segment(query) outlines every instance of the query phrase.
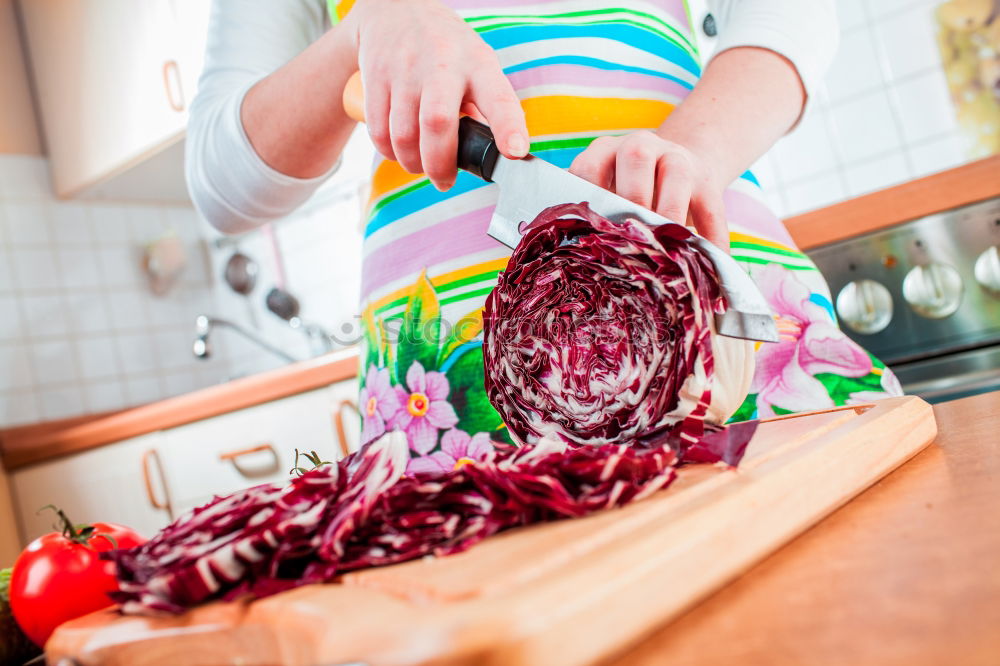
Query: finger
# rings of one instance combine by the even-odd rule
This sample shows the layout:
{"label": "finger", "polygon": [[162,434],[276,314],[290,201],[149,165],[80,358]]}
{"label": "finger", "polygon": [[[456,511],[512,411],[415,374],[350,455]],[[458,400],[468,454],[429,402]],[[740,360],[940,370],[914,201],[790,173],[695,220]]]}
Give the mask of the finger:
{"label": "finger", "polygon": [[654,210],[664,217],[680,224],[686,224],[690,202],[694,188],[694,184],[689,163],[685,160],[671,153],[667,153],[662,155],[658,161],[656,181],[656,199],[654,205]]}
{"label": "finger", "polygon": [[422,171],[419,143],[420,139],[418,114],[420,101],[419,90],[397,86],[391,92],[389,115],[389,125],[390,137],[393,151],[397,160],[404,169],[411,173],[418,173]]}
{"label": "finger", "polygon": [[457,82],[442,83],[425,88],[420,104],[419,118],[420,138],[420,154],[423,170],[437,189],[443,191],[450,188],[455,182],[457,169],[456,164],[459,110],[463,90]]}
{"label": "finger", "polygon": [[491,129],[498,148],[506,157],[516,159],[523,157],[529,152],[529,138],[524,113],[519,100],[509,82],[499,71],[493,76],[474,75],[470,82],[469,99],[482,113]]}
{"label": "finger", "polygon": [[388,160],[396,160],[390,137],[389,124],[389,89],[387,85],[365,79],[364,83],[365,95],[364,101],[366,125],[373,144],[380,154]]}
{"label": "finger", "polygon": [[607,189],[611,189],[616,163],[617,151],[622,139],[618,137],[598,137],[582,152],[575,158],[569,168],[570,172],[594,184]]}
{"label": "finger", "polygon": [[633,134],[622,142],[617,152],[614,177],[616,193],[646,208],[652,208],[657,175],[658,148],[642,135]]}
{"label": "finger", "polygon": [[728,225],[726,220],[724,204],[720,197],[713,196],[705,196],[692,199],[690,209],[695,227],[702,236],[728,253],[730,249],[730,243]]}
{"label": "finger", "polygon": [[460,113],[471,117],[480,123],[487,124],[487,121],[485,117],[475,104],[471,102],[462,102],[460,109]]}

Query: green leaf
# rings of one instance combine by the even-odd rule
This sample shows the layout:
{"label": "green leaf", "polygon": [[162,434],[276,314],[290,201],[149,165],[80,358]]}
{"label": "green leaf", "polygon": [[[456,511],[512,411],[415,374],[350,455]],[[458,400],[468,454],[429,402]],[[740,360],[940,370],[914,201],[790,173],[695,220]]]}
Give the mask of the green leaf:
{"label": "green leaf", "polygon": [[757,410],[757,394],[749,394],[728,422],[735,422],[751,420],[754,416]]}
{"label": "green leaf", "polygon": [[450,387],[449,400],[459,417],[459,421],[456,427],[472,435],[478,432],[492,432],[498,430],[504,426],[502,419],[490,403],[485,390],[483,375],[483,360],[481,348],[474,348],[467,351],[451,366],[446,374]]}
{"label": "green leaf", "polygon": [[836,405],[844,405],[852,393],[861,392],[879,392],[883,391],[881,384],[881,376],[871,373],[861,378],[852,378],[830,373],[820,373],[814,377],[822,383],[827,390]]}
{"label": "green leaf", "polygon": [[438,351],[440,342],[440,308],[436,292],[426,276],[426,271],[422,271],[414,286],[406,308],[399,332],[396,348],[396,374],[399,379],[403,379],[414,361],[420,362],[426,371],[436,370],[437,366]]}
{"label": "green leaf", "polygon": [[363,311],[361,320],[363,337],[365,345],[365,355],[361,370],[361,374],[366,373],[368,368],[372,365],[376,367],[383,367],[384,359],[384,340],[379,334],[379,329],[375,323],[373,307],[369,306]]}
{"label": "green leaf", "polygon": [[437,367],[441,367],[444,361],[457,349],[462,345],[472,340],[483,331],[483,309],[479,308],[466,314],[458,321],[440,349],[437,361]]}

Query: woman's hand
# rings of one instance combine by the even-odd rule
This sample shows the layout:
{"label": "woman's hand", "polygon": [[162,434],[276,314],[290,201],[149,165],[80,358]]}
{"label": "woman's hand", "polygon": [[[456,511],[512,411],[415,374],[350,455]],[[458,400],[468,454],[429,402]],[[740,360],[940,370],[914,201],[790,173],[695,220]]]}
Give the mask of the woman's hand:
{"label": "woman's hand", "polygon": [[455,182],[458,123],[460,110],[480,117],[491,126],[500,152],[513,159],[528,153],[529,141],[523,110],[492,49],[453,11],[434,0],[358,0],[338,28],[346,29],[353,42],[365,92],[365,118],[372,141],[381,154],[397,161],[410,173],[426,173],[437,189],[446,190]]}
{"label": "woman's hand", "polygon": [[681,144],[666,139],[651,131],[641,130],[622,136],[601,136],[576,158],[570,167],[571,172],[678,223],[693,224],[699,233],[718,246],[728,250],[729,244],[722,194],[724,187],[714,173],[710,162]]}

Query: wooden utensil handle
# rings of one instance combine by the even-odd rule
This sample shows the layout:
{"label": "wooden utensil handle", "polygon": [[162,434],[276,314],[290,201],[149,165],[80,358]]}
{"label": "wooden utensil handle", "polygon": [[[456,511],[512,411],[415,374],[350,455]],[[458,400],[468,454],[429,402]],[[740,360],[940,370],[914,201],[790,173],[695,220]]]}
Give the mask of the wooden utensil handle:
{"label": "wooden utensil handle", "polygon": [[353,74],[348,80],[343,93],[343,106],[347,115],[354,120],[361,123],[365,123],[364,106],[364,91],[360,71]]}
{"label": "wooden utensil handle", "polygon": [[[494,168],[500,154],[491,131],[488,126],[465,116],[459,121],[459,136],[457,158],[457,166],[487,181],[491,181]],[[364,107],[364,91],[360,72],[355,72],[348,80],[343,93],[343,105],[346,115],[359,122],[365,122]]]}

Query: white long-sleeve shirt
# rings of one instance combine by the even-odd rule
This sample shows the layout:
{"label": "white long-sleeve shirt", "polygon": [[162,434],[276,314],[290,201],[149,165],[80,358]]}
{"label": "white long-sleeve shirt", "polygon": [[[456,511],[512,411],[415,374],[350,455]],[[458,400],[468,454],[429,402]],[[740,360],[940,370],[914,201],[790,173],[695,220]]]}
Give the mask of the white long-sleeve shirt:
{"label": "white long-sleeve shirt", "polygon": [[[324,0],[213,0],[204,70],[199,83],[199,91],[191,106],[186,149],[186,180],[195,206],[215,227],[228,232],[245,231],[290,213],[309,198],[337,167],[313,179],[294,178],[269,167],[254,150],[241,123],[240,107],[249,88],[290,60],[331,28]],[[770,49],[786,57],[796,67],[808,96],[816,89],[836,50],[838,37],[834,0],[707,0],[719,31],[715,53],[743,45]]]}

